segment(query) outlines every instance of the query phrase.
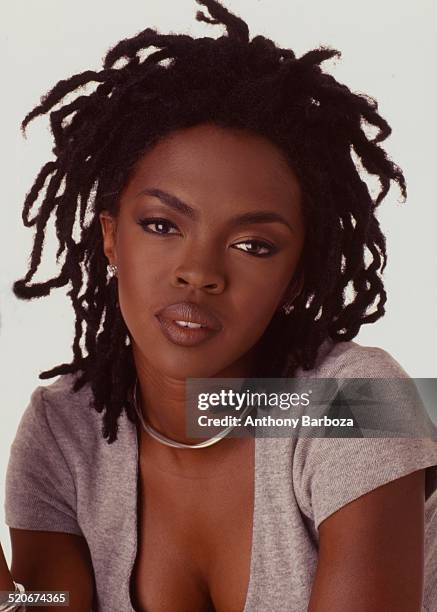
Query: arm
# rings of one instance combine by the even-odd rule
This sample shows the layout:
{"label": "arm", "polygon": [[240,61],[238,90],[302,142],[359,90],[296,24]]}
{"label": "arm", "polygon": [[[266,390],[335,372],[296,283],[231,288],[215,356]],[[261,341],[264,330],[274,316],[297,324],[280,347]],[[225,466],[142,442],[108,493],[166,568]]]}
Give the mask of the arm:
{"label": "arm", "polygon": [[14,591],[15,589],[13,582],[13,580],[6,562],[2,548],[0,544],[0,591]]}
{"label": "arm", "polygon": [[308,612],[373,612],[378,609],[387,612],[420,612],[421,608],[424,573],[424,470],[418,470],[408,475],[383,485],[347,504],[324,520],[319,527],[320,548],[318,565],[309,605]]}
{"label": "arm", "polygon": [[[67,612],[89,612],[93,606],[94,580],[93,568],[89,551],[85,538],[75,534],[56,532],[27,530],[11,528],[12,558],[11,573],[15,581],[21,583],[27,591],[46,591],[50,590],[69,591],[70,595],[70,604]],[[65,612],[66,606],[45,607],[31,608],[50,612],[57,610]]]}

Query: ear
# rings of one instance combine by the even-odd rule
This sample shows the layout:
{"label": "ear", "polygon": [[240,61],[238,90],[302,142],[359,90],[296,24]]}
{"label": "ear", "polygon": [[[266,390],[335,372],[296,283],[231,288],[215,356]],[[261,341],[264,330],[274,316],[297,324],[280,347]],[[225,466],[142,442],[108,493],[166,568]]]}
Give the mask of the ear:
{"label": "ear", "polygon": [[109,263],[117,265],[116,241],[117,225],[117,221],[115,217],[111,215],[108,211],[104,210],[99,215],[102,232],[103,242],[103,250],[109,262]]}

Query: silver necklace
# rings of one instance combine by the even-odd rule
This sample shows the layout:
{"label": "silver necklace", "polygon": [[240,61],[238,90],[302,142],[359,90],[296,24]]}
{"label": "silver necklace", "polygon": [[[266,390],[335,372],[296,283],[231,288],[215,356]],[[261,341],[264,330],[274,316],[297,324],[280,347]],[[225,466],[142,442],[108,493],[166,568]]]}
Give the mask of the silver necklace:
{"label": "silver necklace", "polygon": [[[138,377],[134,385],[133,398],[134,407],[137,413],[143,428],[149,435],[161,443],[174,448],[183,449],[191,449],[204,448],[212,445],[218,442],[228,435],[233,430],[236,425],[232,425],[226,428],[211,438],[196,444],[189,444],[178,442],[167,437],[154,429],[144,418],[138,406],[137,393]],[[240,419],[242,420],[244,416],[246,416],[252,407],[249,405],[242,413]]]}

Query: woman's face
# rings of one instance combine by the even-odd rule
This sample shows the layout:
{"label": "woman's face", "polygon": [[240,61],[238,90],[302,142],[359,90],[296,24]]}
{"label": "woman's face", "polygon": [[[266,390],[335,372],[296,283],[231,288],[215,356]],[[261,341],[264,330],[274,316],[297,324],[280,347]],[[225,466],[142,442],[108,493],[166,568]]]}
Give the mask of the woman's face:
{"label": "woman's face", "polygon": [[[191,377],[239,376],[240,367],[250,363],[254,356],[255,346],[283,301],[284,294],[292,280],[304,243],[304,227],[299,184],[277,147],[265,138],[250,132],[229,129],[206,123],[169,134],[142,157],[121,196],[119,214],[115,219],[104,213],[100,215],[106,257],[118,267],[118,285],[120,309],[131,334],[136,365],[176,379]],[[180,327],[173,320],[197,320],[189,310],[164,309],[170,305],[184,302],[196,303],[215,317],[216,329],[212,332]]]}

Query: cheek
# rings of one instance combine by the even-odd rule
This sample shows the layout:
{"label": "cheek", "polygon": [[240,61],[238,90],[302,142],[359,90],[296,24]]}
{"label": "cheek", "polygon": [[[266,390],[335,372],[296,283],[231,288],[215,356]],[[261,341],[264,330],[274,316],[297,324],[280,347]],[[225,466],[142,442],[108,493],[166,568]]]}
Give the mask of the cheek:
{"label": "cheek", "polygon": [[153,315],[162,303],[162,292],[159,290],[160,286],[160,278],[155,269],[143,263],[139,265],[124,266],[119,268],[118,283],[118,291],[120,308],[126,323],[134,338],[138,330],[144,329],[144,325],[147,325]]}
{"label": "cheek", "polygon": [[264,274],[259,274],[253,282],[242,285],[241,281],[234,284],[239,288],[231,292],[229,312],[230,316],[229,337],[230,341],[234,340],[244,344],[247,350],[258,341],[266,329],[280,304],[284,289],[290,275],[279,274],[277,269],[274,273],[270,270]]}
{"label": "cheek", "polygon": [[257,265],[252,268],[246,266],[245,270],[238,273],[233,280],[234,291],[239,293],[240,297],[239,302],[245,316],[251,320],[265,320],[267,325],[283,296],[284,292],[292,277],[296,265],[295,261],[296,257],[282,257],[265,263],[267,265]]}
{"label": "cheek", "polygon": [[135,232],[124,232],[120,231],[117,242],[118,290],[120,308],[126,324],[131,334],[135,338],[144,325],[150,310],[154,305],[150,303],[156,293],[155,288],[160,272],[158,262],[153,262],[153,254],[144,252],[144,244]]}
{"label": "cheek", "polygon": [[152,248],[147,248],[147,243],[144,239],[142,232],[131,228],[126,229],[122,224],[117,241],[117,256],[120,298],[126,301],[134,302],[144,300],[144,298],[151,295],[150,287],[153,287],[156,283],[165,273],[165,260],[162,255],[162,252]]}

